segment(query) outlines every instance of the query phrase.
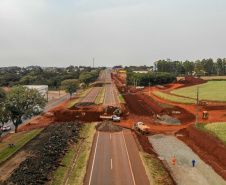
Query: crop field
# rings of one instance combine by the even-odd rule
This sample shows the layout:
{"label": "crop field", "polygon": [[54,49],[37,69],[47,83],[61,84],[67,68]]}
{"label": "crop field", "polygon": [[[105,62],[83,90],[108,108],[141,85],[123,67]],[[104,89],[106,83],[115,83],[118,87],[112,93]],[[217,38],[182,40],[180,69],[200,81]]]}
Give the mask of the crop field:
{"label": "crop field", "polygon": [[195,102],[195,100],[193,99],[181,97],[176,96],[168,94],[163,93],[158,91],[153,92],[154,96],[155,94],[156,96],[166,100],[169,101],[177,103],[190,104],[194,104]]}
{"label": "crop field", "polygon": [[225,143],[226,143],[226,122],[220,122],[216,123],[211,123],[204,126],[204,130],[205,129],[215,134],[219,139]]}
{"label": "crop field", "polygon": [[[202,99],[212,101],[226,101],[226,81],[210,81],[208,82],[200,85],[199,90],[199,99]],[[171,91],[171,93],[177,95],[186,97],[191,98],[196,98],[197,96],[197,86],[192,86],[190,87],[182,88],[178,90]]]}

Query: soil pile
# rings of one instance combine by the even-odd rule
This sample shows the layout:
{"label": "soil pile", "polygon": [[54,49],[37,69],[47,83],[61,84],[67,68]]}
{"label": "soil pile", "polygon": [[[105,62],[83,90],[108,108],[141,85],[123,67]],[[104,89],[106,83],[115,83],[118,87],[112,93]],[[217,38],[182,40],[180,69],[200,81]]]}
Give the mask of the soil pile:
{"label": "soil pile", "polygon": [[81,124],[79,123],[69,122],[71,123],[55,124],[51,125],[47,127],[38,135],[21,149],[25,151],[31,155],[25,159],[27,160],[22,162],[18,168],[14,170],[11,176],[2,184],[16,184],[20,185],[25,184],[45,184],[50,181],[51,181],[53,177],[53,173],[57,168],[60,164],[62,158],[66,152],[70,142],[76,142],[79,137],[79,132],[81,128]]}
{"label": "soil pile", "polygon": [[78,107],[85,106],[93,105],[95,103],[93,102],[79,102],[75,104],[74,103],[74,107]]}
{"label": "soil pile", "polygon": [[59,110],[54,113],[55,116],[54,121],[59,122],[63,122],[68,121],[66,122],[75,121],[80,121],[89,122],[100,121],[100,115],[102,114],[101,112],[93,111],[87,111],[77,110],[79,111],[73,110]]}
{"label": "soil pile", "polygon": [[100,123],[96,126],[96,130],[98,131],[105,132],[117,132],[122,131],[122,127],[116,125],[111,121],[106,121],[108,120],[104,121]]}
{"label": "soil pile", "polygon": [[178,81],[173,83],[177,83],[184,84],[183,88],[184,87],[191,86],[200,84],[205,83],[207,82],[201,78],[195,78],[192,76],[188,76],[183,79],[181,79]]}
{"label": "soil pile", "polygon": [[180,120],[176,119],[177,118],[172,118],[172,117],[168,115],[164,115],[160,117],[161,119],[161,120],[174,125],[181,125]]}

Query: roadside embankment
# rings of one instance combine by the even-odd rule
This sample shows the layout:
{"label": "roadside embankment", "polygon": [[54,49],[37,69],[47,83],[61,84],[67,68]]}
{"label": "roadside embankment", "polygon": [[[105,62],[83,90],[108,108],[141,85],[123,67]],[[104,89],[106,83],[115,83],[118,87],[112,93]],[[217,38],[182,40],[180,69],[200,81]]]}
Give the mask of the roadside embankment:
{"label": "roadside embankment", "polygon": [[182,134],[182,136],[178,136],[178,138],[185,142],[188,146],[192,148],[192,150],[198,154],[202,160],[203,160],[208,164],[213,167],[214,170],[221,176],[226,180],[226,148],[224,144],[219,140],[209,133],[206,133],[198,129],[193,126],[189,126],[188,128],[180,130],[177,134]]}

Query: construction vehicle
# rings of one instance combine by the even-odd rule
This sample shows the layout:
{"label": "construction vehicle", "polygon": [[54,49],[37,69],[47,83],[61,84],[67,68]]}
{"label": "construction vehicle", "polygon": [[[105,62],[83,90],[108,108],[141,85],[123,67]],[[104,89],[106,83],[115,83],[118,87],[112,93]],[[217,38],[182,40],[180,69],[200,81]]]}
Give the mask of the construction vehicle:
{"label": "construction vehicle", "polygon": [[122,116],[122,112],[123,113],[121,109],[117,109],[112,113],[118,116]]}
{"label": "construction vehicle", "polygon": [[203,114],[202,119],[208,119],[209,115],[210,114],[206,111],[203,111]]}
{"label": "construction vehicle", "polygon": [[112,120],[118,122],[122,121],[121,120],[121,118],[116,115],[112,115],[102,114],[104,115],[100,115],[100,118],[104,120]]}
{"label": "construction vehicle", "polygon": [[[202,106],[206,106],[207,104],[207,102],[202,100],[199,100],[198,103],[198,105]],[[197,105],[197,101],[195,104]]]}
{"label": "construction vehicle", "polygon": [[146,125],[142,122],[138,122],[134,124],[134,126],[137,130],[138,131],[142,134],[144,135],[145,134],[149,134],[150,132],[150,127]]}

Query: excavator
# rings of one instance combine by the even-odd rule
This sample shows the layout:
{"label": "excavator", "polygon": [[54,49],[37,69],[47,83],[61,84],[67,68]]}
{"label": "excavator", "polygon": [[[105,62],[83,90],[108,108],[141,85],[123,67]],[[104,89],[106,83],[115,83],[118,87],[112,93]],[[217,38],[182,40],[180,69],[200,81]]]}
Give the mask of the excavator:
{"label": "excavator", "polygon": [[[201,98],[198,102],[198,105],[201,106],[207,106],[209,104],[207,102],[202,100]],[[195,104],[197,105],[197,101]]]}
{"label": "excavator", "polygon": [[206,111],[203,111],[203,114],[202,119],[208,119],[209,115],[210,114]]}

